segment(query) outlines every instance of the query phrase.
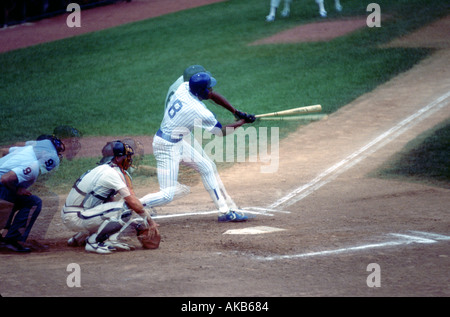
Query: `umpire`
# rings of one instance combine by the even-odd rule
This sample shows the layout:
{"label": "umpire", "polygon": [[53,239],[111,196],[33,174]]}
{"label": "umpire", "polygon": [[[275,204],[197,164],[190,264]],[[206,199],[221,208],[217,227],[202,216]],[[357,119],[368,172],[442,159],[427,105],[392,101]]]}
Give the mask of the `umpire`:
{"label": "umpire", "polygon": [[42,200],[37,196],[32,194],[28,189],[31,185],[35,183],[40,173],[45,173],[50,171],[59,166],[60,160],[60,153],[64,151],[64,145],[58,138],[51,136],[47,136],[37,141],[28,141],[24,147],[14,147],[10,148],[9,153],[0,159],[0,199],[14,204],[6,224],[7,233],[4,237],[0,234],[0,248],[5,248],[17,252],[31,252],[29,248],[23,246],[20,242],[25,242],[42,208]]}

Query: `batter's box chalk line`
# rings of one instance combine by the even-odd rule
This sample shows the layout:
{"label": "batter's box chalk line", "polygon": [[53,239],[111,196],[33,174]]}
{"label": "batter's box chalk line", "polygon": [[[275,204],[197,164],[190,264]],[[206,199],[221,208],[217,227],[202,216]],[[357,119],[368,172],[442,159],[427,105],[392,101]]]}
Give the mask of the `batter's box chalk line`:
{"label": "batter's box chalk line", "polygon": [[311,181],[295,189],[269,206],[269,208],[277,208],[281,206],[287,207],[292,205],[303,199],[335,179],[340,175],[354,166],[410,129],[418,123],[424,120],[434,113],[446,107],[450,104],[450,90],[425,106],[399,122],[389,129],[362,147],[327,169],[318,175]]}
{"label": "batter's box chalk line", "polygon": [[[234,209],[237,211],[246,214],[249,218],[253,218],[259,215],[263,216],[267,216],[271,217],[274,216],[274,213],[283,213],[287,214],[291,211],[286,211],[280,210],[261,207],[244,207],[240,209]],[[158,214],[152,216],[153,219],[162,219],[169,218],[184,217],[201,216],[213,214],[218,215],[218,210],[209,210],[205,211],[198,211],[182,213],[162,215]]]}
{"label": "batter's box chalk line", "polygon": [[244,228],[236,229],[231,229],[224,232],[223,234],[232,235],[250,235],[261,234],[285,231],[286,229],[277,228],[273,227],[265,226],[257,226],[253,227]]}
{"label": "batter's box chalk line", "polygon": [[387,234],[397,239],[381,242],[361,245],[339,248],[341,249],[324,250],[304,253],[296,254],[277,255],[267,256],[253,256],[252,258],[256,260],[263,261],[290,260],[295,259],[308,258],[320,256],[326,256],[342,254],[381,248],[397,247],[414,244],[434,244],[443,241],[450,241],[450,236],[419,231],[415,231],[409,230],[408,234],[394,233]]}

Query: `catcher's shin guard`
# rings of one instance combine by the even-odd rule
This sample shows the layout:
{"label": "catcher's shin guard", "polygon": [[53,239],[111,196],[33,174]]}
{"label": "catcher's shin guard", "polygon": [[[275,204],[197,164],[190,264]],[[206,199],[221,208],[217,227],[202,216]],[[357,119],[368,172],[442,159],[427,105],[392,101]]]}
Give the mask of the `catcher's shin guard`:
{"label": "catcher's shin guard", "polygon": [[122,229],[123,226],[127,224],[131,217],[131,211],[127,210],[129,211],[125,211],[121,216],[121,219],[111,218],[107,220],[104,221],[100,226],[97,232],[95,239],[95,241],[99,243],[102,242],[106,241],[109,237],[118,232]]}

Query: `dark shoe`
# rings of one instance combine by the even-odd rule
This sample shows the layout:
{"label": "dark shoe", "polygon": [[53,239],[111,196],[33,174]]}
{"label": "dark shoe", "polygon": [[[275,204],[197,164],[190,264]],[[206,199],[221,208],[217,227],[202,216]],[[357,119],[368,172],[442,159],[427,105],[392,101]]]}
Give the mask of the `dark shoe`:
{"label": "dark shoe", "polygon": [[22,246],[25,248],[29,248],[31,252],[35,252],[33,251],[40,252],[45,252],[49,251],[49,246],[47,245],[45,245],[35,240],[27,240],[26,242],[22,242]]}
{"label": "dark shoe", "polygon": [[31,252],[31,249],[26,247],[25,247],[15,240],[3,238],[0,244],[1,247],[16,252],[22,253],[26,253]]}

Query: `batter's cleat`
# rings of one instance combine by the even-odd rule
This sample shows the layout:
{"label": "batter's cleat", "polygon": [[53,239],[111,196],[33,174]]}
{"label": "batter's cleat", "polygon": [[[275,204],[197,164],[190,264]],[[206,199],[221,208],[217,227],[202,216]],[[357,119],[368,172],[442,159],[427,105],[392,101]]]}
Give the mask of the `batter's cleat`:
{"label": "batter's cleat", "polygon": [[219,216],[218,218],[218,222],[242,222],[248,220],[248,217],[242,213],[232,210],[231,210],[226,213]]}
{"label": "batter's cleat", "polygon": [[115,249],[116,248],[107,245],[103,243],[92,243],[87,240],[86,239],[86,243],[85,250],[88,252],[92,252],[100,254],[108,254],[112,253]]}

